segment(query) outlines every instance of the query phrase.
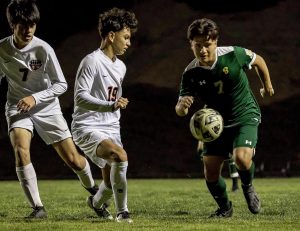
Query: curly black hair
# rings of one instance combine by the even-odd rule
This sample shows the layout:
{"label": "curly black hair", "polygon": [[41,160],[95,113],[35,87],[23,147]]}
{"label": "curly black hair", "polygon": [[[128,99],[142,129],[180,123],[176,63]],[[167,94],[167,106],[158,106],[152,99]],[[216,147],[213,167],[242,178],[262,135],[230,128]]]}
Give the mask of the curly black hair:
{"label": "curly black hair", "polygon": [[108,34],[110,32],[116,32],[121,30],[126,27],[130,29],[132,33],[136,31],[137,29],[138,22],[136,18],[134,13],[127,11],[123,9],[116,8],[112,8],[112,9],[103,13],[99,15],[99,23],[98,27],[101,38],[105,38]]}

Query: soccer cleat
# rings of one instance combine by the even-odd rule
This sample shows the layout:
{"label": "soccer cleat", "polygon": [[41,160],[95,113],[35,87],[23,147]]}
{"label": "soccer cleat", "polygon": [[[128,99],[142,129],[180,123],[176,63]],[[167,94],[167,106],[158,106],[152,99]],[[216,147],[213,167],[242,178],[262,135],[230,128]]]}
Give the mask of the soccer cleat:
{"label": "soccer cleat", "polygon": [[97,216],[104,219],[109,220],[113,220],[113,216],[110,213],[106,208],[108,207],[105,203],[99,208],[95,208],[93,205],[92,200],[93,202],[93,196],[89,196],[88,198],[87,196],[87,205],[96,212]]}
{"label": "soccer cleat", "polygon": [[257,194],[256,193],[254,189],[254,187],[251,183],[251,185],[247,185],[249,186],[242,185],[242,187],[245,198],[248,205],[248,209],[249,209],[251,213],[255,214],[259,213],[261,208],[261,204]]}
{"label": "soccer cleat", "polygon": [[212,214],[208,217],[213,218],[227,218],[232,217],[233,213],[233,208],[231,200],[229,203],[230,203],[230,208],[227,210],[226,210],[219,208]]}
{"label": "soccer cleat", "polygon": [[116,218],[116,222],[122,222],[133,223],[133,220],[131,219],[128,211],[123,211],[125,212],[118,213],[117,217]]}
{"label": "soccer cleat", "polygon": [[87,188],[83,186],[88,192],[90,192],[91,195],[95,195],[97,192],[99,188],[96,184],[91,188]]}
{"label": "soccer cleat", "polygon": [[32,213],[28,216],[24,218],[28,219],[38,219],[47,218],[47,214],[45,208],[42,206],[36,206],[38,207],[34,207]]}

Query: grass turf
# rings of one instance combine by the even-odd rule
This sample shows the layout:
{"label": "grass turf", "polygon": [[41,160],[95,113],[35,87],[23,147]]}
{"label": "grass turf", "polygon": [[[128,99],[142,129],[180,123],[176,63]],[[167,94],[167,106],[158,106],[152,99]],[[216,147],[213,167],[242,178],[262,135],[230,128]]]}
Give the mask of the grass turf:
{"label": "grass turf", "polygon": [[[245,231],[252,230],[286,230],[300,230],[300,178],[265,178],[263,179],[255,179],[254,185],[262,201],[262,210],[260,214],[254,215],[249,212],[241,190],[235,193],[229,192],[229,196],[233,203],[234,211],[233,217],[228,219],[212,219],[207,217],[216,209],[216,205],[209,193],[203,179],[128,179],[128,204],[134,223],[130,224],[103,221],[96,217],[95,213],[86,205],[85,200],[89,193],[80,186],[79,180],[39,180],[40,195],[48,213],[48,219],[27,221],[22,218],[31,212],[19,185],[18,181],[0,181],[0,230],[73,230],[135,230],[142,231],[159,230],[163,231],[190,230],[241,230]],[[114,205],[110,206],[109,211],[115,216]],[[227,178],[228,191],[229,190],[232,183]]]}

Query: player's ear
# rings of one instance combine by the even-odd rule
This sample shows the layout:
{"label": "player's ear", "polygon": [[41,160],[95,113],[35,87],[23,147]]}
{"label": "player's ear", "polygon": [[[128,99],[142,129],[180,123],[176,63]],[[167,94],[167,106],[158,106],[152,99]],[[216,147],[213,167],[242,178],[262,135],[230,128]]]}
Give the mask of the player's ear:
{"label": "player's ear", "polygon": [[189,40],[190,46],[191,50],[192,48],[192,40]]}
{"label": "player's ear", "polygon": [[113,42],[115,37],[115,32],[111,31],[108,33],[108,38],[110,42]]}

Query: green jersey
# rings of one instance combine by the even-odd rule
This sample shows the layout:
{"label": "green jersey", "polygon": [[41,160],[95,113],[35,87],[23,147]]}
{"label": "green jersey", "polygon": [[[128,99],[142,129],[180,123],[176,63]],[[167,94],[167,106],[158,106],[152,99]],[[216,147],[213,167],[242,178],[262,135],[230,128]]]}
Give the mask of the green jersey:
{"label": "green jersey", "polygon": [[251,69],[251,65],[255,59],[256,55],[249,50],[239,47],[217,47],[216,52],[216,62],[210,67],[203,67],[199,65],[199,60],[195,59],[187,66],[182,76],[179,96],[190,96],[199,97],[207,106],[220,112],[223,117],[225,125],[229,126],[246,122],[253,118],[260,121],[260,111],[259,106],[251,90],[245,70],[247,69]]}

